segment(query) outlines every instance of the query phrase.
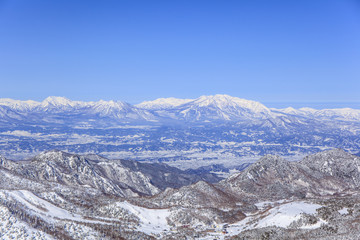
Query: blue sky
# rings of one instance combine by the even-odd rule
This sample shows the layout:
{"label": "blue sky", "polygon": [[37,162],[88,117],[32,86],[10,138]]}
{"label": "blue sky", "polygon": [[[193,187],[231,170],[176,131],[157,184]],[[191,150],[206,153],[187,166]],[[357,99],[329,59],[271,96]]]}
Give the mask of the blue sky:
{"label": "blue sky", "polygon": [[304,0],[300,1],[260,0],[215,1],[209,0],[140,1],[134,0],[124,1],[60,0],[56,1],[40,0],[0,0],[0,97],[41,100],[50,95],[63,96],[76,100],[122,100],[132,103],[163,97],[195,98],[199,96],[220,93],[268,103],[304,103],[355,104],[360,102],[360,2],[356,0]]}

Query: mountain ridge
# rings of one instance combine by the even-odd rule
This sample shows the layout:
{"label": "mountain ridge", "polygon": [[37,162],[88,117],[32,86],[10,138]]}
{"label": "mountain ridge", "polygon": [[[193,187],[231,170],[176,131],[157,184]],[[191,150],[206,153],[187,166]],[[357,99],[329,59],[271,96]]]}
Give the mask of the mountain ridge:
{"label": "mountain ridge", "polygon": [[[25,113],[33,111],[62,111],[83,110],[84,112],[97,113],[103,116],[112,116],[120,119],[126,118],[126,114],[115,114],[122,112],[133,112],[134,115],[147,115],[147,118],[142,116],[143,120],[152,120],[156,117],[152,115],[158,111],[164,111],[168,110],[173,111],[177,109],[178,115],[184,119],[191,120],[198,120],[203,119],[198,114],[203,108],[212,108],[213,112],[209,113],[209,119],[213,119],[212,115],[218,115],[219,119],[224,120],[237,120],[241,119],[242,115],[251,114],[264,117],[274,117],[274,112],[285,114],[305,116],[313,118],[334,118],[352,120],[360,120],[360,110],[356,109],[346,108],[324,109],[318,110],[310,108],[301,108],[297,109],[290,107],[284,109],[268,108],[259,102],[233,97],[223,94],[203,96],[195,99],[161,98],[151,101],[147,101],[133,105],[125,102],[112,100],[108,101],[100,100],[96,102],[73,101],[64,97],[60,97],[52,96],[48,97],[41,102],[30,100],[23,101],[21,100],[15,100],[8,98],[0,98],[0,106],[4,106],[9,107],[12,111],[16,111],[20,113]],[[195,117],[188,116],[195,113]],[[204,118],[208,117],[205,113]],[[160,116],[161,114],[154,114]]]}
{"label": "mountain ridge", "polygon": [[212,174],[206,174],[188,173],[173,167],[168,166],[164,164],[152,163],[154,164],[136,162],[128,160],[110,160],[103,157],[98,157],[92,156],[89,158],[85,155],[72,154],[58,150],[52,150],[43,152],[28,160],[16,161],[9,160],[1,156],[0,159],[0,166],[11,171],[21,176],[34,180],[54,182],[70,186],[80,186],[87,185],[102,192],[122,197],[126,197],[142,195],[153,195],[163,190],[168,187],[179,187],[193,183],[204,179],[211,182],[216,182],[221,179]]}

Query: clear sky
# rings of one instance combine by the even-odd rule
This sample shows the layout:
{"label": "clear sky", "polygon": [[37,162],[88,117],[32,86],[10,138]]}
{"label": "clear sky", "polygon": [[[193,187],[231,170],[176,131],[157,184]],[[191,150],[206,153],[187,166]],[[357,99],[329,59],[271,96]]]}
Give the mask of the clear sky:
{"label": "clear sky", "polygon": [[133,103],[164,97],[195,98],[199,96],[220,93],[267,103],[325,102],[338,103],[360,102],[360,0],[238,0],[234,1],[192,0],[173,0],[169,1],[149,0],[140,1],[106,0],[102,1],[82,0],[0,0],[0,97],[41,100],[50,95],[64,96],[74,100],[121,100]]}

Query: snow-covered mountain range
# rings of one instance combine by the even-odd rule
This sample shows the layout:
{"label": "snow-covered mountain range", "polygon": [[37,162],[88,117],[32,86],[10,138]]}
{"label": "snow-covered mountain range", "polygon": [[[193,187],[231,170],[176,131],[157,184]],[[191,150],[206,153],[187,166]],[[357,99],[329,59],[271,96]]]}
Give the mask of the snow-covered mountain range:
{"label": "snow-covered mountain range", "polygon": [[193,166],[194,162],[202,164],[199,160],[206,160],[208,165],[217,164],[216,159],[223,159],[228,163],[265,154],[302,155],[336,147],[343,148],[354,153],[360,152],[360,110],[347,108],[318,110],[309,108],[296,109],[292,108],[279,109],[269,108],[258,102],[225,95],[215,95],[213,96],[202,96],[196,99],[162,98],[133,105],[119,101],[102,101],[92,102],[72,101],[63,97],[48,97],[43,102],[0,99],[0,153],[13,158],[20,158],[55,148],[72,152],[102,154],[106,156],[140,160],[173,162],[174,166],[182,160],[182,165]]}
{"label": "snow-covered mountain range", "polygon": [[120,120],[125,119],[129,119],[149,121],[161,121],[165,118],[172,118],[176,120],[189,121],[204,121],[206,122],[214,120],[231,121],[245,121],[255,119],[267,119],[283,117],[302,117],[316,119],[333,119],[349,121],[360,121],[360,110],[347,108],[339,109],[329,109],[319,110],[308,108],[295,109],[290,107],[283,109],[271,109],[258,102],[219,94],[211,96],[202,96],[196,99],[161,98],[151,101],[146,101],[136,105],[132,105],[121,101],[107,101],[101,100],[97,102],[92,102],[72,101],[64,97],[49,97],[40,103],[32,100],[24,101],[8,99],[0,99],[0,105],[3,109],[7,109],[20,115],[32,113],[43,114],[60,113],[58,114],[71,113],[78,113],[103,117],[108,117]]}
{"label": "snow-covered mountain range", "polygon": [[40,118],[47,116],[42,116],[42,114],[47,115],[76,114],[80,114],[88,116],[92,116],[107,117],[117,119],[130,119],[137,120],[139,119],[152,121],[150,120],[154,117],[149,112],[135,107],[127,103],[119,101],[105,101],[101,100],[97,102],[92,102],[72,101],[64,97],[47,97],[43,102],[30,101],[23,101],[8,99],[0,99],[0,106],[6,107],[15,112],[24,116],[24,119],[30,115],[35,115]]}

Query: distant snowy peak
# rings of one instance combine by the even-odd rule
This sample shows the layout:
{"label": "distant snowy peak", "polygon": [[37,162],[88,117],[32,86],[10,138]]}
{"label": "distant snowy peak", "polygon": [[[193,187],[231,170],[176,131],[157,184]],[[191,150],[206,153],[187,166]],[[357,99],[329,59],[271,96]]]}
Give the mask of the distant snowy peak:
{"label": "distant snowy peak", "polygon": [[193,104],[198,106],[201,107],[215,107],[220,109],[239,108],[246,109],[256,113],[269,113],[270,111],[269,109],[262,104],[258,102],[250,100],[243,99],[226,95],[216,94],[218,95],[208,96],[202,96],[192,102]]}
{"label": "distant snowy peak", "polygon": [[100,100],[100,101],[92,103],[90,108],[92,113],[99,114],[100,116],[104,116],[116,118],[120,119],[125,118],[139,120],[153,121],[157,119],[152,114],[144,109],[140,109],[131,105],[128,103],[120,101],[106,101]]}
{"label": "distant snowy peak", "polygon": [[295,115],[299,114],[300,111],[296,109],[295,109],[292,107],[288,107],[283,109],[278,109],[272,108],[272,110],[279,111],[283,113]]}
{"label": "distant snowy peak", "polygon": [[59,111],[67,110],[71,110],[77,107],[82,107],[86,104],[85,103],[78,101],[72,101],[64,97],[60,97],[50,96],[51,97],[47,97],[44,101],[42,101],[40,106],[38,106],[39,111],[40,110],[47,111],[51,111],[55,110],[56,111],[61,110]]}
{"label": "distant snowy peak", "polygon": [[107,101],[101,100],[97,102],[94,102],[92,105],[95,111],[106,114],[116,112],[120,112],[131,111],[132,107],[130,104],[124,102],[118,101]]}
{"label": "distant snowy peak", "polygon": [[318,110],[311,108],[307,107],[303,107],[298,110],[305,113],[313,114],[318,111]]}
{"label": "distant snowy peak", "polygon": [[49,106],[47,105],[58,106],[63,106],[70,105],[70,106],[74,105],[74,102],[64,97],[50,96],[46,98],[42,103],[43,106]]}
{"label": "distant snowy peak", "polygon": [[202,121],[213,120],[242,120],[249,119],[270,117],[271,111],[265,106],[258,102],[243,99],[226,95],[215,95],[213,96],[202,96],[197,99],[188,103],[182,105],[178,107],[180,112],[180,116],[188,120]]}
{"label": "distant snowy peak", "polygon": [[182,99],[170,97],[171,98],[159,98],[152,101],[145,101],[139,104],[135,105],[136,107],[144,109],[153,110],[160,110],[172,108],[185,104],[189,102],[193,101],[193,99]]}

